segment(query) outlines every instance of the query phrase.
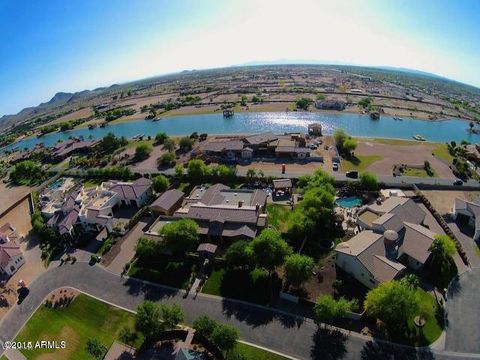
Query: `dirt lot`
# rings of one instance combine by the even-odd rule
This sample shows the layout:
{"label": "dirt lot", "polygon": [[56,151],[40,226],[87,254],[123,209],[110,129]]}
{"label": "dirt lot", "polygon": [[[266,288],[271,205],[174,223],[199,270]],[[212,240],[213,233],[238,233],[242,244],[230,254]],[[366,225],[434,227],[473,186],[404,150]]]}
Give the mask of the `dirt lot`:
{"label": "dirt lot", "polygon": [[469,201],[473,201],[480,198],[480,192],[476,191],[452,191],[432,190],[427,191],[422,191],[427,198],[433,206],[440,214],[444,214],[449,213],[453,211],[453,206],[455,198],[458,198]]}
{"label": "dirt lot", "polygon": [[391,175],[394,164],[418,165],[423,166],[425,160],[429,161],[432,167],[436,172],[438,177],[454,179],[455,177],[449,167],[443,162],[432,155],[435,146],[431,144],[405,145],[398,145],[377,143],[372,141],[360,141],[355,152],[358,155],[381,155],[383,159],[373,163],[367,167],[367,170],[383,175]]}
{"label": "dirt lot", "polygon": [[0,183],[0,214],[2,214],[11,206],[16,202],[27,195],[31,190],[31,188],[24,186],[11,186],[6,184]]}
{"label": "dirt lot", "polygon": [[26,236],[31,229],[30,216],[30,207],[28,197],[26,199],[17,205],[17,206],[7,213],[2,214],[0,220],[0,224],[10,223],[16,230],[18,234],[22,236]]}

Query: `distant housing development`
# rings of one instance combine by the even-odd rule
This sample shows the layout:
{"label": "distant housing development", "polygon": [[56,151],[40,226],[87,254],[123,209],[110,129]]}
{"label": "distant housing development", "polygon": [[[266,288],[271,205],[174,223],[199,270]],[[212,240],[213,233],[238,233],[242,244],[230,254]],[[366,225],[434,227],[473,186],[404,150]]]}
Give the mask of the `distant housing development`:
{"label": "distant housing development", "polygon": [[390,197],[385,202],[366,206],[360,211],[357,222],[362,231],[351,239],[338,245],[336,249],[337,255],[336,264],[345,271],[350,274],[367,287],[372,288],[382,282],[395,279],[402,275],[407,268],[416,271],[421,269],[427,261],[430,255],[429,249],[434,239],[436,234],[421,225],[425,219],[425,214],[412,199],[401,197]]}

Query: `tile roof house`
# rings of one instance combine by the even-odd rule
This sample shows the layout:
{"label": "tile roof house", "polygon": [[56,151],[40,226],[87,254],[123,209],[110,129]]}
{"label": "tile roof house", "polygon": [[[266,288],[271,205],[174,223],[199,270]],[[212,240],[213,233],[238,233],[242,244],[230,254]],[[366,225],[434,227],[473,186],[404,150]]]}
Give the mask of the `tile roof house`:
{"label": "tile roof house", "polygon": [[182,204],[184,197],[184,193],[180,191],[175,189],[171,189],[166,191],[159,196],[149,207],[155,213],[159,215],[172,215]]}
{"label": "tile roof house", "polygon": [[52,154],[54,158],[60,159],[64,159],[69,156],[74,154],[88,151],[100,142],[97,140],[85,141],[81,138],[76,137],[62,142],[57,144],[52,147]]}
{"label": "tile roof house", "polygon": [[241,238],[250,239],[256,236],[257,232],[266,226],[267,215],[265,213],[267,194],[262,190],[231,189],[222,184],[217,184],[208,188],[202,187],[196,187],[185,201],[185,205],[172,215],[177,218],[188,218],[196,221],[199,225],[199,233],[208,237],[233,238]]}
{"label": "tile roof house", "polygon": [[17,242],[18,236],[15,229],[8,222],[0,227],[0,271],[7,276],[11,276],[25,263],[25,259],[21,250],[20,246]]}
{"label": "tile roof house", "polygon": [[474,233],[473,240],[477,241],[480,237],[480,204],[476,202],[465,201],[465,200],[458,198],[454,199],[453,216],[455,220],[463,218],[467,220],[469,225],[474,228]]}
{"label": "tile roof house", "polygon": [[102,184],[104,188],[116,193],[120,202],[125,205],[134,205],[140,208],[145,204],[152,195],[151,180],[142,177],[132,182],[128,182],[112,181]]}
{"label": "tile roof house", "polygon": [[423,210],[418,207],[413,200],[406,198],[391,198],[383,203],[367,206],[361,211],[357,221],[359,225],[363,230],[348,241],[339,244],[336,248],[336,264],[367,287],[372,288],[382,282],[391,280],[400,277],[407,268],[418,270],[422,268],[428,260],[430,256],[429,248],[434,240],[436,234],[421,225],[425,217]]}

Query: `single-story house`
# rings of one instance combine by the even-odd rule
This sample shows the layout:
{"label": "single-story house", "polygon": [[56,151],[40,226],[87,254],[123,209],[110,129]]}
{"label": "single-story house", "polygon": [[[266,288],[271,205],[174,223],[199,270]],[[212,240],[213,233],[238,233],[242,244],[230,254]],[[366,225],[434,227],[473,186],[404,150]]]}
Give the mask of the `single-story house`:
{"label": "single-story house", "polygon": [[155,214],[160,215],[166,215],[170,216],[179,208],[180,208],[184,199],[184,193],[180,191],[175,189],[171,189],[166,191],[157,198],[149,207]]}
{"label": "single-story house", "polygon": [[71,155],[78,153],[84,153],[89,151],[98,144],[99,144],[99,140],[93,140],[85,141],[80,138],[73,138],[59,143],[52,147],[52,156],[57,159],[64,159]]}
{"label": "single-story house", "polygon": [[468,223],[468,224],[474,228],[474,234],[473,238],[476,242],[480,237],[480,204],[473,202],[468,201],[458,198],[456,198],[454,202],[453,212],[453,216],[455,220],[461,220],[463,217]]}

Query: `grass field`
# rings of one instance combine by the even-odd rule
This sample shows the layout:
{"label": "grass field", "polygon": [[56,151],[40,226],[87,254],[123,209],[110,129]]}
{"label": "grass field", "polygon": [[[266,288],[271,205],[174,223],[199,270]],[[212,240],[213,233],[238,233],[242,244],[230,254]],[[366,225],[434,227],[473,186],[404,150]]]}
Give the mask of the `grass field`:
{"label": "grass field", "polygon": [[292,212],[289,206],[277,204],[267,204],[268,221],[270,225],[274,227],[278,230],[282,232],[286,232],[288,228],[288,221],[290,216]]}
{"label": "grass field", "polygon": [[407,167],[405,171],[403,172],[403,176],[425,177],[438,177],[434,170],[432,170],[433,172],[429,175],[424,169],[410,168]]}
{"label": "grass field", "polygon": [[54,309],[41,306],[17,336],[16,341],[49,340],[66,341],[66,349],[43,349],[21,350],[28,359],[90,359],[91,357],[85,350],[85,346],[89,338],[96,338],[108,349],[117,337],[121,329],[126,326],[133,330],[134,320],[134,315],[82,294],[81,294],[67,307]]}
{"label": "grass field", "polygon": [[353,170],[362,171],[372,164],[383,159],[383,157],[379,155],[358,155],[351,159],[342,159],[342,169],[345,171],[351,171]]}
{"label": "grass field", "polygon": [[194,264],[187,259],[180,261],[172,261],[169,257],[165,256],[165,257],[157,259],[154,263],[142,262],[139,260],[135,261],[131,266],[128,273],[129,276],[177,288],[185,289],[188,287],[191,274],[192,273]]}
{"label": "grass field", "polygon": [[248,271],[227,271],[222,268],[214,270],[202,288],[202,293],[237,299],[265,305],[269,303],[270,299],[270,291],[269,280],[267,276],[254,280]]}
{"label": "grass field", "polygon": [[242,355],[245,360],[286,360],[287,358],[252,346],[242,343],[238,343],[234,351],[237,355],[238,354]]}
{"label": "grass field", "polygon": [[438,143],[437,145],[436,143],[436,147],[433,153],[437,158],[444,160],[452,164],[454,157],[449,153],[447,145],[442,143]]}

